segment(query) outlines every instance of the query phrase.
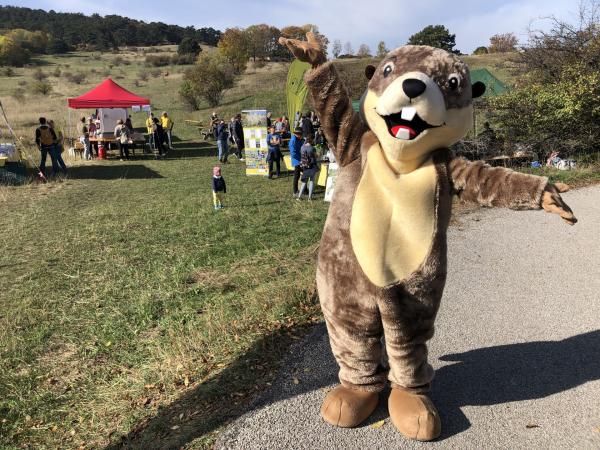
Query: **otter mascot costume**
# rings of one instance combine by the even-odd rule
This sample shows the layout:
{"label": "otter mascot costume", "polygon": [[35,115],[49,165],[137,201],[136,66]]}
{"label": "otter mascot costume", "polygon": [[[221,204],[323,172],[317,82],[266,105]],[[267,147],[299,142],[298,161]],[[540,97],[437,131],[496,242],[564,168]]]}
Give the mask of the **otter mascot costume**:
{"label": "otter mascot costume", "polygon": [[[517,209],[542,209],[558,214],[570,225],[577,221],[559,194],[568,186],[549,184],[547,179],[454,157],[448,149],[472,128],[472,99],[485,93],[485,85],[479,82],[471,85],[468,66],[455,55],[429,46],[403,46],[389,53],[377,67],[368,66],[364,72],[370,80],[361,102],[360,115],[354,112],[349,96],[335,68],[312,33],[307,33],[308,42],[280,38],[280,43],[287,46],[296,58],[313,65],[305,77],[312,103],[321,121],[327,140],[333,144],[340,169],[320,246],[317,273],[317,286],[333,353],[339,366],[339,385],[327,394],[321,409],[323,419],[334,426],[353,427],[367,419],[377,406],[379,393],[389,379],[392,388],[388,403],[392,423],[405,437],[425,441],[435,439],[442,432],[438,411],[427,396],[434,372],[427,360],[427,341],[433,336],[435,319],[445,283],[447,268],[447,235],[453,195],[488,207],[495,206]],[[382,336],[385,340],[389,370],[382,365]]]}

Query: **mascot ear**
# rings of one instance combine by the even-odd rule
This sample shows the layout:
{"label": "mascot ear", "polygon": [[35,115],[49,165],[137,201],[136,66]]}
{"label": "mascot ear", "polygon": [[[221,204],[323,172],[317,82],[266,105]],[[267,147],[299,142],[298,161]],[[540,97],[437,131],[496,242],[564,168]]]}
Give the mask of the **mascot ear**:
{"label": "mascot ear", "polygon": [[479,81],[476,81],[472,86],[472,98],[476,98],[481,96],[485,93],[486,87],[484,83]]}
{"label": "mascot ear", "polygon": [[370,80],[373,76],[376,70],[376,68],[372,65],[368,65],[365,69],[365,74],[366,78]]}

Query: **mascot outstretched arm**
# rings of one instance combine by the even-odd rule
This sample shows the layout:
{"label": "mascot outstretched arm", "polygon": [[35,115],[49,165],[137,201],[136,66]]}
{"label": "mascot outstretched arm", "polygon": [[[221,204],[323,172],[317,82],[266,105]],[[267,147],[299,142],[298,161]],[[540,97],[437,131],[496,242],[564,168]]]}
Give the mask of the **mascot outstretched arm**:
{"label": "mascot outstretched arm", "polygon": [[[392,388],[388,403],[392,423],[406,437],[426,441],[434,439],[441,433],[441,423],[437,410],[427,395],[434,373],[427,359],[427,341],[433,336],[435,319],[445,285],[447,252],[446,235],[451,213],[452,195],[484,205],[522,209],[542,209],[560,215],[567,223],[574,224],[577,220],[560,195],[568,186],[550,184],[546,178],[523,174],[454,157],[448,149],[472,128],[472,99],[483,94],[486,87],[481,83],[471,84],[468,67],[455,55],[428,46],[403,46],[389,53],[377,67],[368,66],[364,73],[370,81],[361,101],[360,115],[354,112],[347,92],[333,64],[326,61],[326,56],[315,36],[308,32],[306,41],[279,39],[297,58],[313,66],[305,76],[311,100],[321,121],[327,140],[334,144],[336,157],[341,166],[320,246],[317,270],[317,286],[333,353],[339,366],[339,385],[327,394],[321,409],[322,418],[331,424],[342,427],[354,427],[367,419],[377,406],[380,393],[389,380]],[[383,366],[382,337],[384,336],[389,368]]]}

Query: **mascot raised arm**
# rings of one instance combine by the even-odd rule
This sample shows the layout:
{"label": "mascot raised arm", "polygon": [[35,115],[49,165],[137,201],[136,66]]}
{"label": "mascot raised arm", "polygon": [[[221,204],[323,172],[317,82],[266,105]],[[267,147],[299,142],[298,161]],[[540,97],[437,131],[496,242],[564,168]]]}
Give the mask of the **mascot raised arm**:
{"label": "mascot raised arm", "polygon": [[[280,38],[280,43],[287,46],[296,58],[312,65],[305,77],[311,101],[320,119],[326,138],[333,146],[340,169],[320,246],[317,271],[317,286],[332,350],[339,367],[339,385],[327,394],[321,409],[323,419],[334,426],[355,427],[368,418],[377,406],[379,395],[389,379],[392,389],[387,403],[392,424],[406,437],[424,441],[435,439],[441,433],[441,422],[436,408],[427,395],[435,372],[427,359],[427,341],[433,337],[435,320],[445,284],[447,269],[447,235],[453,195],[489,207],[506,207],[514,209],[542,209],[559,215],[570,225],[577,221],[560,195],[568,186],[550,184],[547,179],[454,157],[448,148],[466,135],[472,126],[473,99],[484,94],[485,85],[479,82],[471,84],[468,66],[455,55],[429,46],[404,46],[387,53],[377,68],[367,65],[365,73],[370,82],[361,100],[360,115],[354,111],[346,89],[313,33],[307,33],[308,41]],[[383,367],[383,336],[390,369]]]}

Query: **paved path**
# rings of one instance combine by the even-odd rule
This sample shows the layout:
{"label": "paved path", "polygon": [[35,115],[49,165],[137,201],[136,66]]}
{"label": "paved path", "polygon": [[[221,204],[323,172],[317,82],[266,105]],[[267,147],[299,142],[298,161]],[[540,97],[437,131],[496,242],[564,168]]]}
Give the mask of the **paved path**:
{"label": "paved path", "polygon": [[[461,217],[449,234],[450,266],[447,285],[430,350],[430,360],[437,370],[432,395],[443,419],[443,434],[437,442],[424,444],[404,439],[390,424],[384,395],[377,411],[365,425],[352,430],[335,428],[323,422],[319,415],[319,408],[327,389],[336,384],[337,367],[331,354],[324,325],[317,326],[307,338],[292,349],[288,366],[269,390],[253,406],[251,411],[234,422],[221,436],[216,448],[239,449],[388,449],[410,448],[459,449],[600,449],[600,185],[564,194],[581,222],[570,228],[557,217],[541,212],[516,212],[505,210],[483,210]],[[373,428],[372,424],[383,419],[386,423],[380,428]]]}

